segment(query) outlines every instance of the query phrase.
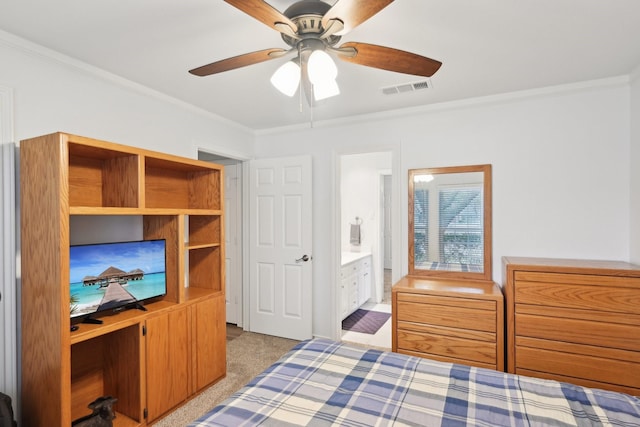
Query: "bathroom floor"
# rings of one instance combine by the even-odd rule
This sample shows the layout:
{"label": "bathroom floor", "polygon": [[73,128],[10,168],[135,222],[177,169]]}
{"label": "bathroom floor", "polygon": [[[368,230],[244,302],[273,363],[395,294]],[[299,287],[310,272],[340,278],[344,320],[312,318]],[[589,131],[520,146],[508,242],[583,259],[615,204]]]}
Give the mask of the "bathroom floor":
{"label": "bathroom floor", "polygon": [[[342,331],[342,341],[366,345],[383,349],[390,350],[391,348],[391,319],[390,317],[381,328],[374,335],[350,331]],[[391,305],[385,304],[366,303],[359,308],[368,310],[391,313]]]}
{"label": "bathroom floor", "polygon": [[[388,350],[391,350],[391,317],[374,335],[361,333],[350,331],[342,331],[342,341],[356,343]],[[391,269],[384,269],[384,294],[383,301],[379,304],[367,302],[359,308],[368,310],[391,313]]]}

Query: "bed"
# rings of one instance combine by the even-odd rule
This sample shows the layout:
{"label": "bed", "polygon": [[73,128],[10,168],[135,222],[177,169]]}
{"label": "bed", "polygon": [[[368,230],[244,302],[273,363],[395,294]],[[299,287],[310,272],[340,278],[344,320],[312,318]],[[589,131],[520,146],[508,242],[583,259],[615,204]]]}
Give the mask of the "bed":
{"label": "bed", "polygon": [[640,399],[628,395],[461,365],[440,362],[389,352],[367,349],[322,339],[313,339],[300,343],[244,387],[190,425],[191,427],[264,425],[269,426],[326,426],[331,425],[354,426],[566,426],[640,426]]}

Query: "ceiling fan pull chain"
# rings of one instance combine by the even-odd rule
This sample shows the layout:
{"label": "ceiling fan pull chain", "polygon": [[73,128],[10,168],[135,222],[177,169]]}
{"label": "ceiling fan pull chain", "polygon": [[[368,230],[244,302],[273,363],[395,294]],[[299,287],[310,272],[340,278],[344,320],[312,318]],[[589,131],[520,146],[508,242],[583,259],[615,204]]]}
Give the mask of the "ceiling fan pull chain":
{"label": "ceiling fan pull chain", "polygon": [[[313,125],[314,116],[313,116],[315,100],[312,99],[310,103],[310,128],[311,128],[315,127]],[[311,91],[313,94],[313,84],[311,84]]]}

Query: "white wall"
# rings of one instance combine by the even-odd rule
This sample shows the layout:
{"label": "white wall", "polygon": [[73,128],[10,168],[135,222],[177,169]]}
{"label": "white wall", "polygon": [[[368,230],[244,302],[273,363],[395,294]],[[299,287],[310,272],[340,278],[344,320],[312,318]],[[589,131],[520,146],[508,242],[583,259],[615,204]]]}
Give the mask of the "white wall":
{"label": "white wall", "polygon": [[640,68],[639,66],[631,76],[631,126],[630,132],[631,134],[631,150],[630,159],[631,175],[630,202],[631,206],[630,215],[630,258],[631,262],[640,265]]}
{"label": "white wall", "polygon": [[420,128],[403,140],[403,157],[406,168],[460,164],[489,163],[493,164],[493,279],[501,283],[501,257],[506,255],[628,260],[629,236],[629,100],[627,84],[621,84],[488,105],[481,107],[434,113],[420,123]]}
{"label": "white wall", "polygon": [[195,158],[199,146],[214,151],[230,151],[250,155],[253,151],[254,134],[246,129],[140,86],[68,58],[0,31],[0,56],[2,63],[0,70],[0,84],[13,89],[14,97],[15,141],[59,131]]}
{"label": "white wall", "polygon": [[[314,163],[314,335],[331,336],[334,328],[328,315],[334,304],[325,284],[334,282],[333,254],[340,244],[320,237],[340,226],[332,221],[336,152],[347,150],[374,151],[380,146],[394,146],[400,156],[400,202],[402,219],[407,217],[407,169],[489,163],[493,165],[493,277],[499,284],[502,280],[501,257],[507,255],[629,260],[630,189],[629,134],[630,106],[628,79],[618,78],[571,86],[489,98],[408,111],[406,115],[388,119],[377,117],[358,123],[329,127],[316,123],[314,128],[259,135],[256,144],[256,157],[267,157],[311,153]],[[395,234],[402,238],[401,248],[407,248],[407,220]],[[402,274],[407,272],[407,250],[400,250]]]}

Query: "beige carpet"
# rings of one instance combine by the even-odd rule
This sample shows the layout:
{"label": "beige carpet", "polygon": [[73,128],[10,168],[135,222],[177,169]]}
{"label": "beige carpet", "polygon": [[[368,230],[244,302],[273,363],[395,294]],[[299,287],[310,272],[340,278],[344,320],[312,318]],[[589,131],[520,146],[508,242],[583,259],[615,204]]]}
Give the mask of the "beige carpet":
{"label": "beige carpet", "polygon": [[[227,377],[205,390],[187,403],[153,425],[157,427],[168,427],[185,426],[199,417],[246,384],[251,379],[277,360],[294,346],[298,341],[247,332],[242,332],[237,337],[227,341]],[[237,335],[229,333],[229,337]]]}

